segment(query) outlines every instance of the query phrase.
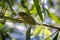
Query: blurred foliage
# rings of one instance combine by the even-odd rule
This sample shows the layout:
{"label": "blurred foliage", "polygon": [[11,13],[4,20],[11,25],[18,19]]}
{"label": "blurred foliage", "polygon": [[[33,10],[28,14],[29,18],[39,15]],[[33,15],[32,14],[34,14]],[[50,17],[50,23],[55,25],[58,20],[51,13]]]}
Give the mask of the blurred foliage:
{"label": "blurred foliage", "polygon": [[55,15],[54,13],[50,13],[51,18],[57,22],[59,25],[60,23],[60,18]]}
{"label": "blurred foliage", "polygon": [[49,10],[47,8],[46,10],[48,14],[48,18],[49,17],[57,23],[60,24],[60,17],[59,17],[54,13],[49,12]]}
{"label": "blurred foliage", "polygon": [[[27,24],[28,27],[31,26],[30,29],[29,27],[26,33],[26,40],[30,40],[31,36],[30,38],[31,34],[31,28],[33,31],[32,36],[38,36],[38,34],[41,38],[43,35],[44,40],[46,38],[48,38],[47,40],[51,40],[53,39],[49,38],[48,37],[53,33],[48,29],[51,29],[43,25],[46,17],[52,18],[50,19],[53,20],[56,22],[57,25],[57,23],[60,24],[60,18],[53,13],[52,14],[49,10],[49,6],[48,8],[46,8],[44,3],[40,4],[40,2],[43,0],[33,0],[33,5],[32,3],[30,7],[29,6],[30,4],[28,4],[28,0],[0,0],[0,36],[1,34],[0,40],[6,40],[7,35],[11,40],[14,38],[11,38],[10,34],[6,33],[9,32],[13,32],[13,30],[12,29],[8,29],[4,30],[4,25],[6,25],[7,20],[12,21],[12,23],[22,23]],[[50,6],[54,6],[53,5],[53,1],[51,0],[49,0]],[[56,40],[57,40],[57,37],[58,33],[57,33],[53,40]],[[37,26],[37,25],[39,22],[40,24]],[[16,9],[15,7],[16,5]],[[50,7],[50,8],[51,8],[52,7]],[[46,14],[45,15],[45,13],[46,13]],[[38,18],[38,19],[37,20],[37,18]],[[39,18],[40,18],[40,19],[39,20]],[[49,20],[49,19],[48,18],[48,20]],[[53,26],[54,26],[54,25],[53,24]],[[34,28],[33,29],[33,27],[34,27]],[[45,35],[44,36],[44,34],[45,34]]]}
{"label": "blurred foliage", "polygon": [[30,34],[31,30],[32,27],[30,26],[31,27],[27,30],[26,35],[26,40],[30,40],[30,36],[31,32]]}
{"label": "blurred foliage", "polygon": [[2,30],[3,26],[2,22],[1,24],[0,22],[0,30]]}
{"label": "blurred foliage", "polygon": [[[36,36],[40,34],[41,37],[43,34],[43,32],[46,36],[46,38],[50,36],[52,34],[49,29],[48,31],[48,28],[47,28],[42,25],[38,26],[37,26],[33,33],[33,36]],[[49,39],[50,40],[52,39],[48,38],[47,40]]]}
{"label": "blurred foliage", "polygon": [[4,16],[9,17],[11,17],[11,15],[10,11],[6,11],[6,14],[5,12]]}
{"label": "blurred foliage", "polygon": [[31,14],[36,14],[37,13],[35,5],[33,5],[31,10],[30,11]]}
{"label": "blurred foliage", "polygon": [[25,10],[25,12],[29,13],[28,5],[27,4],[27,0],[21,0],[21,4],[22,6]]}
{"label": "blurred foliage", "polygon": [[57,40],[59,33],[58,31],[57,33],[53,39],[53,40]]}
{"label": "blurred foliage", "polygon": [[35,1],[37,0],[34,0],[34,3],[38,14],[41,20],[43,21],[43,18],[40,5],[39,4],[39,0]]}
{"label": "blurred foliage", "polygon": [[49,0],[50,6],[51,7],[53,7],[53,0]]}

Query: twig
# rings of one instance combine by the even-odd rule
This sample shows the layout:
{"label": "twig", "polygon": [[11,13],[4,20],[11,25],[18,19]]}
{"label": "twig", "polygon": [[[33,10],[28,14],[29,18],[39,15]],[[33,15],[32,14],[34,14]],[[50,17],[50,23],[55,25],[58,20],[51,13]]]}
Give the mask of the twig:
{"label": "twig", "polygon": [[[1,16],[0,14],[0,18],[11,20],[17,21],[23,23],[21,22],[25,22],[23,20],[19,19],[12,18],[4,16]],[[42,24],[43,25],[47,27],[54,28],[54,29],[58,29],[60,32],[60,28],[59,27],[51,26],[53,25]],[[40,25],[41,25],[41,24],[37,24]]]}
{"label": "twig", "polygon": [[58,30],[55,32],[53,34],[46,38],[44,39],[46,40],[50,37],[52,36],[57,32],[58,32]]}
{"label": "twig", "polygon": [[[46,24],[41,24],[47,27],[54,28],[54,29],[58,29],[60,32],[60,28],[59,27],[50,25]],[[37,25],[42,25],[39,23],[37,23]]]}
{"label": "twig", "polygon": [[44,24],[43,25],[45,26],[57,29],[60,31],[60,28],[55,26]]}
{"label": "twig", "polygon": [[12,20],[20,22],[24,22],[23,21],[22,19],[17,19],[9,17],[3,16],[0,15],[0,18],[5,19]]}

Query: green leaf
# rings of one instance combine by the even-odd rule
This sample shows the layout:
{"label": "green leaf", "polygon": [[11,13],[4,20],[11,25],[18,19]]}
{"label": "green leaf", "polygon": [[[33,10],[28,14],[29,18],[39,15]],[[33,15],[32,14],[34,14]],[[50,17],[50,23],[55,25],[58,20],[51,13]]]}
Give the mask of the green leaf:
{"label": "green leaf", "polygon": [[16,4],[16,0],[6,0],[7,3],[12,6],[14,5],[15,2]]}
{"label": "green leaf", "polygon": [[41,20],[43,21],[43,16],[41,10],[41,8],[39,4],[39,0],[34,0],[34,3],[38,14]]}
{"label": "green leaf", "polygon": [[25,10],[25,12],[29,13],[29,12],[26,0],[21,0],[21,4],[22,6]]}
{"label": "green leaf", "polygon": [[13,11],[11,3],[13,3],[11,1],[7,0],[6,0],[9,6],[11,11]]}
{"label": "green leaf", "polygon": [[53,1],[51,0],[49,0],[50,5],[51,6],[49,7],[54,6],[53,3]]}
{"label": "green leaf", "polygon": [[56,20],[56,23],[60,24],[60,18],[55,15],[54,13],[50,13],[50,18],[52,18],[55,22]]}
{"label": "green leaf", "polygon": [[46,15],[46,11],[45,13],[46,9],[45,11],[44,1],[42,4],[42,10],[45,15]]}
{"label": "green leaf", "polygon": [[6,11],[4,15],[4,16],[8,17],[12,17],[10,16],[12,15],[10,11]]}
{"label": "green leaf", "polygon": [[0,40],[2,40],[2,37],[0,37]]}
{"label": "green leaf", "polygon": [[57,33],[53,39],[53,40],[57,40],[59,33],[58,31]]}
{"label": "green leaf", "polygon": [[0,5],[0,6],[4,8],[6,3],[6,0],[1,0]]}
{"label": "green leaf", "polygon": [[15,16],[16,14],[13,9],[12,6],[15,4],[13,3],[17,0],[6,0],[6,1],[9,6],[10,10],[12,13],[11,17]]}
{"label": "green leaf", "polygon": [[36,14],[37,13],[35,5],[33,5],[31,10],[29,10],[31,14]]}
{"label": "green leaf", "polygon": [[50,30],[46,27],[45,26],[44,32],[45,30],[46,38],[50,36],[52,34]]}
{"label": "green leaf", "polygon": [[31,30],[32,27],[30,26],[31,27],[27,30],[26,35],[26,40],[30,40]]}
{"label": "green leaf", "polygon": [[42,32],[42,28],[43,29],[41,25],[40,25],[36,27],[33,33],[33,36],[37,36],[39,33],[42,34],[39,32]]}
{"label": "green leaf", "polygon": [[0,23],[0,30],[2,30],[4,24]]}
{"label": "green leaf", "polygon": [[2,36],[2,40],[5,40],[5,38],[3,30],[0,30],[1,36]]}
{"label": "green leaf", "polygon": [[48,17],[51,17],[48,9],[45,8],[45,9],[47,13]]}
{"label": "green leaf", "polygon": [[57,24],[60,24],[60,19],[57,15],[56,17],[56,14],[49,12],[49,10],[45,8],[46,12],[47,10],[48,17],[49,17],[54,20]]}

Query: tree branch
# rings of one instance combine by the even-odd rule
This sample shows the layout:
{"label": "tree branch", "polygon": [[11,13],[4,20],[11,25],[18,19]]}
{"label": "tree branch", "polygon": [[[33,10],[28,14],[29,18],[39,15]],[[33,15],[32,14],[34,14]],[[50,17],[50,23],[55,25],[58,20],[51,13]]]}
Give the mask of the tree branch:
{"label": "tree branch", "polygon": [[[41,24],[47,27],[53,28],[59,30],[60,32],[60,28],[56,26],[45,24]],[[42,25],[39,23],[37,23],[37,25]]]}
{"label": "tree branch", "polygon": [[49,27],[54,28],[60,31],[60,28],[55,26],[44,24],[42,25]]}
{"label": "tree branch", "polygon": [[[4,19],[13,20],[21,23],[24,22],[22,19],[17,19],[4,16],[1,16],[0,14],[0,18]],[[44,26],[56,29],[60,31],[60,28],[58,27],[56,27],[51,25],[43,24],[42,25],[44,25]],[[42,24],[40,24],[37,25],[41,25]]]}
{"label": "tree branch", "polygon": [[9,17],[3,16],[0,15],[0,18],[3,19],[12,20],[20,22],[24,22],[23,21],[22,19],[17,19]]}

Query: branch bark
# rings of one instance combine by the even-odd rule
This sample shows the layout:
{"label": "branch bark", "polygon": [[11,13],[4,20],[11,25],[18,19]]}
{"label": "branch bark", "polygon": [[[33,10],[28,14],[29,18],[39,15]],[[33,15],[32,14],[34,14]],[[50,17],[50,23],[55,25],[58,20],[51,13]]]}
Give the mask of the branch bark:
{"label": "branch bark", "polygon": [[24,22],[23,21],[22,19],[17,19],[9,17],[3,16],[0,15],[0,17],[1,19],[12,20],[20,22]]}
{"label": "branch bark", "polygon": [[[17,21],[21,23],[24,22],[24,21],[20,19],[16,19],[8,17],[2,16],[0,14],[0,18],[5,19]],[[60,32],[60,28],[55,26],[45,24],[42,24],[42,25],[46,26],[47,27],[53,28],[59,30]],[[37,25],[41,25],[40,23]]]}
{"label": "branch bark", "polygon": [[42,24],[45,26],[57,29],[58,30],[60,30],[60,28],[56,26],[49,25],[45,24]]}

